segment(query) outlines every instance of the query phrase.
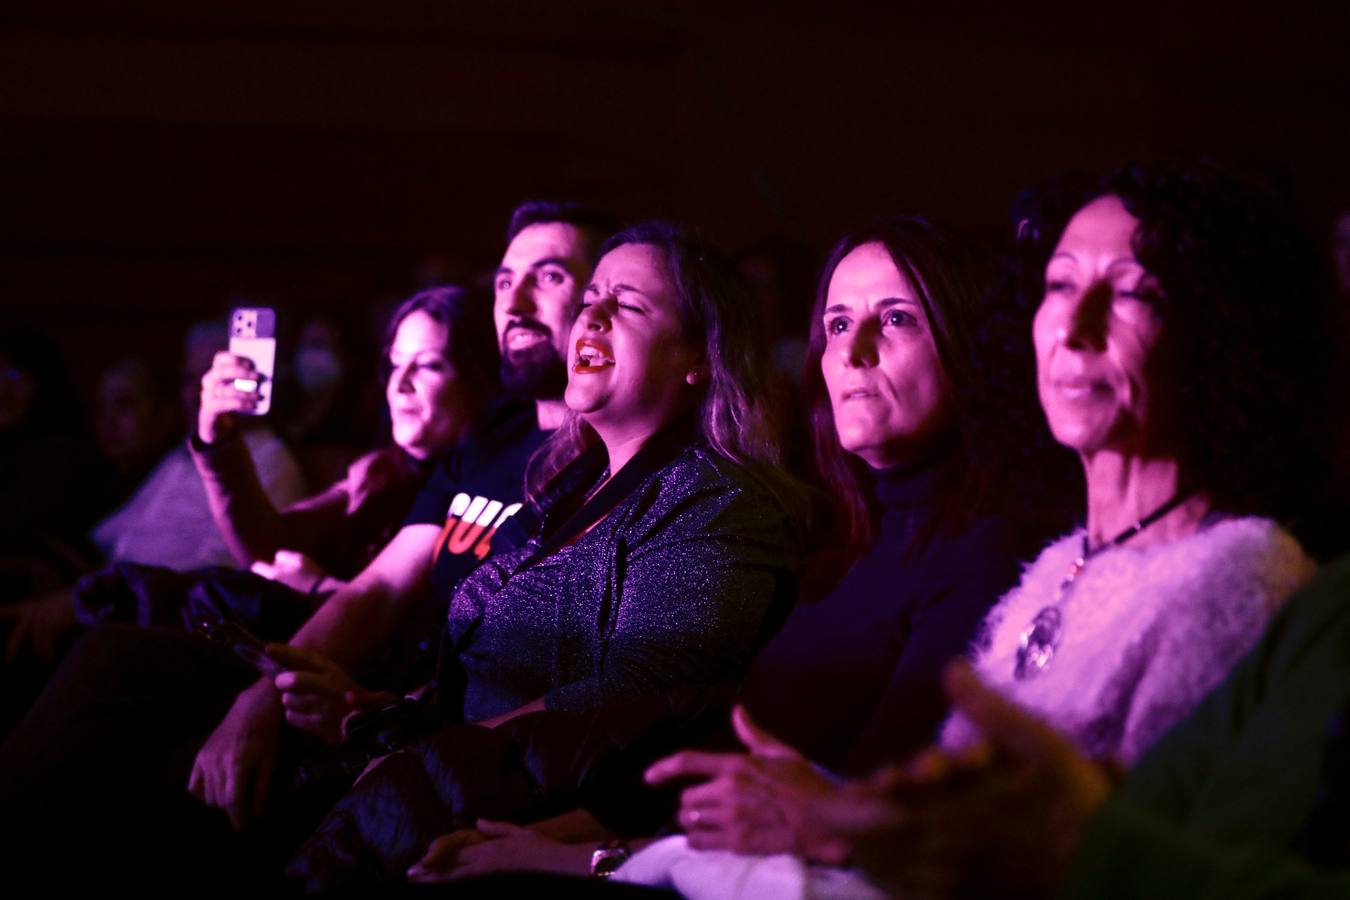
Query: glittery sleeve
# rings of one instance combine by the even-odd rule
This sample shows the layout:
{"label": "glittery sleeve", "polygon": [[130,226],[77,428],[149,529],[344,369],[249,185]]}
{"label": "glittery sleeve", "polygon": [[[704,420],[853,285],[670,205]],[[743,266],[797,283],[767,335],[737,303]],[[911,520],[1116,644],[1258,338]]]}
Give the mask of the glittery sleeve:
{"label": "glittery sleeve", "polygon": [[544,697],[549,709],[581,711],[663,690],[682,683],[738,680],[763,639],[769,622],[776,621],[796,594],[796,551],[784,512],[761,488],[729,464],[700,452],[695,460],[684,459],[661,473],[627,511],[627,519],[615,532],[610,570],[595,629],[599,639],[587,675],[559,685]]}

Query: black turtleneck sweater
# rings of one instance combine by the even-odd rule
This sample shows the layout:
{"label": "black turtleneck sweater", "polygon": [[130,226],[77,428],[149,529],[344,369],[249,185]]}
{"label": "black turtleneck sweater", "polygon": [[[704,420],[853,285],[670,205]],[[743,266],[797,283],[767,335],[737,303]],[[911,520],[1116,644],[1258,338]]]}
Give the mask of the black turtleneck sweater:
{"label": "black turtleneck sweater", "polygon": [[968,648],[987,610],[1018,578],[1021,561],[1035,551],[1040,541],[1002,516],[979,518],[958,535],[937,533],[919,547],[915,540],[929,532],[947,466],[930,464],[873,471],[880,519],[875,542],[821,602],[798,604],[779,633],[753,660],[742,696],[754,720],[822,765],[847,774],[867,773],[881,763],[901,759],[930,742],[948,710],[939,678],[945,664]]}

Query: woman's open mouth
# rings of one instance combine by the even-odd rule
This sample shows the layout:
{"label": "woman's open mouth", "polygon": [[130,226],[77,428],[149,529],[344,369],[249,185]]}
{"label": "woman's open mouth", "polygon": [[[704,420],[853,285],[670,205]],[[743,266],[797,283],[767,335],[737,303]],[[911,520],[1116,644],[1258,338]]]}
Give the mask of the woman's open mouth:
{"label": "woman's open mouth", "polygon": [[615,362],[608,347],[590,338],[582,338],[577,341],[576,348],[576,361],[573,367],[573,372],[579,374],[591,374],[614,366]]}

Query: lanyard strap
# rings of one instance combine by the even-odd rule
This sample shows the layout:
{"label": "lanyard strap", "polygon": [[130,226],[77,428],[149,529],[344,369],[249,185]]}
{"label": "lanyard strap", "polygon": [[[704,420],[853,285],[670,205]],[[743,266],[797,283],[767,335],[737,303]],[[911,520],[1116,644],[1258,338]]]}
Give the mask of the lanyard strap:
{"label": "lanyard strap", "polygon": [[[546,514],[542,524],[540,549],[535,559],[546,556],[577,539],[617,506],[648,478],[667,465],[690,444],[690,435],[683,423],[677,423],[650,438],[622,469],[589,497],[577,510],[554,530],[550,531],[550,517]],[[593,447],[572,465],[583,469],[589,464],[593,466],[598,455],[604,452],[603,447]],[[598,478],[605,478],[608,471],[607,467]]]}

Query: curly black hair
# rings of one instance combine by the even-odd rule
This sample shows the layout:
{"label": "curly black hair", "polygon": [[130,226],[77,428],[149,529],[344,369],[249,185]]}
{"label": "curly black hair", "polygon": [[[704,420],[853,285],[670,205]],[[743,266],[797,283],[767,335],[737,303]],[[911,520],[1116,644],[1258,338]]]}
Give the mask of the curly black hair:
{"label": "curly black hair", "polygon": [[1083,470],[1076,455],[1055,440],[1037,400],[1035,347],[1031,337],[1034,317],[1044,298],[1046,264],[1070,218],[1097,192],[1098,176],[1076,171],[1053,176],[1020,191],[1008,210],[1008,232],[1000,252],[991,300],[978,325],[981,345],[989,349],[981,368],[992,404],[1002,412],[1000,460],[1009,480],[1005,503],[1046,535],[1061,533],[1080,519],[1085,488]]}
{"label": "curly black hair", "polygon": [[1279,196],[1256,181],[1238,175],[1211,161],[1125,166],[1100,181],[1095,196],[1117,196],[1139,223],[1133,241],[1136,258],[1157,283],[1158,304],[1176,353],[1182,476],[1209,493],[1216,508],[1231,513],[1258,513],[1290,518],[1307,487],[1311,452],[1330,353],[1314,245],[1298,227]]}

